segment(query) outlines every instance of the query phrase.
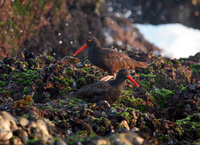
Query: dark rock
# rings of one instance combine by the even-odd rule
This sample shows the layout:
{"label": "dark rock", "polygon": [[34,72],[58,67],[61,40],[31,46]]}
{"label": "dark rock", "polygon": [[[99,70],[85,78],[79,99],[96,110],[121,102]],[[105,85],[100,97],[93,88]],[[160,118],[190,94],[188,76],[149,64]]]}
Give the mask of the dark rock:
{"label": "dark rock", "polygon": [[108,117],[106,113],[107,112],[102,111],[101,114],[102,117],[107,118]]}
{"label": "dark rock", "polygon": [[113,107],[109,107],[111,108],[108,108],[106,112],[108,116],[111,116],[116,115],[117,111],[117,109]]}
{"label": "dark rock", "polygon": [[99,102],[95,105],[100,107],[104,110],[110,107],[110,104],[105,100],[103,100]]}
{"label": "dark rock", "polygon": [[56,140],[54,143],[54,145],[67,145],[63,140],[59,139],[60,140]]}

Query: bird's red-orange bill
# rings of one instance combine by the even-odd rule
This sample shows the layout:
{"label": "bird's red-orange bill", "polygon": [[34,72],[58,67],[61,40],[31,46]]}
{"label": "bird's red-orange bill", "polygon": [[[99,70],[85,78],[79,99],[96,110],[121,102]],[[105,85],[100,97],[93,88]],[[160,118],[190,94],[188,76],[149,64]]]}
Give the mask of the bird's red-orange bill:
{"label": "bird's red-orange bill", "polygon": [[138,87],[139,87],[139,86],[135,80],[130,76],[126,77],[132,82]]}
{"label": "bird's red-orange bill", "polygon": [[73,56],[75,56],[83,50],[83,49],[87,48],[87,44],[84,44],[81,48],[74,53]]}

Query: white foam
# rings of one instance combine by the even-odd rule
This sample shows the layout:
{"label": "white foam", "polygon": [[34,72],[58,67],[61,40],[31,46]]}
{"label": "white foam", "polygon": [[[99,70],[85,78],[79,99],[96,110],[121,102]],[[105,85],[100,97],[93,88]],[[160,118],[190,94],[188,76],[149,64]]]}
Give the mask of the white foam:
{"label": "white foam", "polygon": [[162,55],[167,57],[174,58],[187,57],[191,55],[195,55],[198,52],[200,52],[200,30],[195,29],[187,27],[181,24],[163,24],[159,25],[141,24],[134,24],[140,31],[147,40],[163,50]]}

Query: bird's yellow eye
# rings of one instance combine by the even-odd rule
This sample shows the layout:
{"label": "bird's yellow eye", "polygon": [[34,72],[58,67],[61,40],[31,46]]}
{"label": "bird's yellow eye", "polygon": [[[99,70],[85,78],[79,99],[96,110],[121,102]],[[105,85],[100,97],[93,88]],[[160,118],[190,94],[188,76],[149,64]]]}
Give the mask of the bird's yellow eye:
{"label": "bird's yellow eye", "polygon": [[125,71],[124,70],[123,74],[127,75],[127,72]]}
{"label": "bird's yellow eye", "polygon": [[91,42],[93,40],[89,39],[88,42]]}

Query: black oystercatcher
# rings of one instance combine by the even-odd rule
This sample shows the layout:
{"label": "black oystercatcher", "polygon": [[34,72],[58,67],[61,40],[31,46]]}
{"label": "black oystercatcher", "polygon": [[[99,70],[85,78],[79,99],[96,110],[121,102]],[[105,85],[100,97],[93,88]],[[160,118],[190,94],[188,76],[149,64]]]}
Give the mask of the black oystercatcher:
{"label": "black oystercatcher", "polygon": [[111,104],[115,103],[119,98],[122,93],[123,89],[125,85],[125,80],[128,79],[132,82],[138,87],[140,87],[130,75],[130,71],[127,69],[121,69],[117,74],[116,79],[107,81],[101,81],[85,86],[77,91],[78,92],[74,92],[71,94],[70,95],[78,97],[89,102],[96,102],[96,103],[102,100],[106,100],[107,101]]}
{"label": "black oystercatcher", "polygon": [[86,44],[85,44],[76,52],[75,52],[73,56],[75,56],[79,53],[84,49],[88,47],[89,48],[88,53],[88,59],[95,65],[107,71],[115,77],[118,71],[124,68],[132,70],[135,70],[135,68],[147,68],[148,66],[146,62],[139,62],[130,58],[126,53],[117,51],[113,49],[103,48],[101,47],[101,43],[94,37],[89,37],[87,40]]}

